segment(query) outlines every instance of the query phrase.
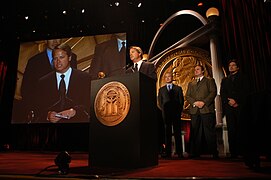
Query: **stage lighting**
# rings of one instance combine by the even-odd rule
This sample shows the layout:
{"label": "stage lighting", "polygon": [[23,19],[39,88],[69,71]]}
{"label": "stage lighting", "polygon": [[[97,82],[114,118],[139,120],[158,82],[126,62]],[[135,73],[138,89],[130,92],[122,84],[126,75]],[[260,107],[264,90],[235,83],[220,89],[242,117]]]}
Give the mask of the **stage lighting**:
{"label": "stage lighting", "polygon": [[59,171],[59,174],[65,175],[68,174],[69,170],[69,164],[71,161],[71,157],[67,151],[63,151],[59,153],[55,159],[55,163],[58,167]]}

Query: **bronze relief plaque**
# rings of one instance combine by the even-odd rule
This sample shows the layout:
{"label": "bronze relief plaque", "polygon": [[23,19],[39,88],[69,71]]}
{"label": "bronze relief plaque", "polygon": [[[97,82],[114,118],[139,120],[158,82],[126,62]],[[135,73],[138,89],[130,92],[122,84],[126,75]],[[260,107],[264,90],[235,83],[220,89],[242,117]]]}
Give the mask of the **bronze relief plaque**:
{"label": "bronze relief plaque", "polygon": [[123,121],[127,115],[129,111],[131,102],[130,95],[130,94],[126,86],[121,83],[116,81],[113,81],[106,84],[102,87],[100,89],[97,94],[95,98],[94,104],[94,108],[95,114],[98,120],[103,124],[107,126],[113,126],[117,125]]}

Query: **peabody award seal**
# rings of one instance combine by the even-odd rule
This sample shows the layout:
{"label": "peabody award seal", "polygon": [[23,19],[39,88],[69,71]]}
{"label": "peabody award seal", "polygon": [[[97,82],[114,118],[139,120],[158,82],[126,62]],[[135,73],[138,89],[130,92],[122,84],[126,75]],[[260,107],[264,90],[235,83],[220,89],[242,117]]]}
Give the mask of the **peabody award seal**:
{"label": "peabody award seal", "polygon": [[124,120],[128,113],[130,108],[130,95],[128,90],[123,84],[119,82],[114,81],[106,84],[99,90],[97,94],[95,99],[94,106],[95,114],[98,120],[103,124],[107,126],[114,126],[120,123]]}

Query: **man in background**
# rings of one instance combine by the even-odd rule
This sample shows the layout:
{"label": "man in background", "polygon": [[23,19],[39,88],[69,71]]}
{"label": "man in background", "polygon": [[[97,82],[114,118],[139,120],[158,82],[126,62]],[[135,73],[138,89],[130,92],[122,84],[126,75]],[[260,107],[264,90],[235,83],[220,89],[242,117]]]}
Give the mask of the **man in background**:
{"label": "man in background", "polygon": [[191,117],[190,140],[190,158],[198,158],[202,154],[206,153],[208,154],[212,154],[214,159],[218,158],[217,140],[216,131],[215,106],[214,100],[217,94],[217,89],[214,78],[209,78],[204,76],[204,67],[201,65],[196,65],[194,68],[194,73],[195,79],[188,84],[188,88],[186,94],[186,98],[190,105],[189,108]]}
{"label": "man in background", "polygon": [[228,63],[229,76],[226,77],[222,79],[220,93],[222,101],[223,112],[226,116],[226,120],[228,135],[228,139],[230,155],[230,158],[237,158],[240,153],[240,149],[238,149],[239,145],[238,146],[239,142],[238,143],[239,138],[238,133],[239,135],[240,131],[238,131],[238,126],[240,125],[241,117],[241,110],[249,91],[248,81],[247,81],[245,76],[239,71],[239,64],[237,60],[235,59],[231,59]]}
{"label": "man in background", "polygon": [[[173,81],[173,76],[171,72],[167,72],[165,75],[165,79],[166,85],[163,86],[159,89],[158,94],[158,105],[159,109],[161,109],[164,122],[165,130],[165,146],[166,152],[165,157],[167,158],[171,158],[172,156],[172,135],[174,135],[175,143],[176,155],[177,153],[178,158],[183,158],[182,140],[181,133],[181,116],[183,108],[184,102],[184,100],[183,91],[181,87],[176,85],[172,83]],[[173,129],[173,134],[172,131],[172,127]]]}
{"label": "man in background", "polygon": [[99,73],[103,73],[105,77],[107,77],[124,74],[126,69],[126,48],[127,44],[126,39],[126,33],[118,33],[114,34],[112,39],[96,45],[94,53],[94,55],[89,71],[92,80],[99,79],[100,77]]}

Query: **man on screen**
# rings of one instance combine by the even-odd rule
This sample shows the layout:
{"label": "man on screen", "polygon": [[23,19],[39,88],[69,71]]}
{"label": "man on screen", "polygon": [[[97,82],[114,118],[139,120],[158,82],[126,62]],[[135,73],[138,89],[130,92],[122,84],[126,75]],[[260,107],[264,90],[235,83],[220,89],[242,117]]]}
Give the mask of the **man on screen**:
{"label": "man on screen", "polygon": [[[25,111],[24,117],[28,117],[26,116],[31,110],[34,114],[35,113],[35,109],[33,107],[34,99],[34,95],[36,92],[36,88],[38,80],[38,79],[47,74],[50,72],[54,71],[54,68],[52,55],[52,51],[57,45],[61,44],[61,39],[51,39],[45,41],[46,46],[45,50],[35,55],[28,60],[24,73],[22,81],[21,90],[22,99],[23,103],[23,108],[25,108],[26,113]],[[76,68],[77,68],[77,58],[76,54],[73,53],[71,59],[71,67]]]}
{"label": "man on screen", "polygon": [[91,79],[89,74],[73,68],[71,66],[71,60],[72,52],[70,46],[66,44],[62,44],[55,47],[52,53],[53,58],[54,70],[46,75],[39,79],[37,87],[37,93],[36,102],[38,114],[38,122],[50,122],[54,123],[59,122],[68,123],[87,122],[89,121],[90,99],[90,87]]}

